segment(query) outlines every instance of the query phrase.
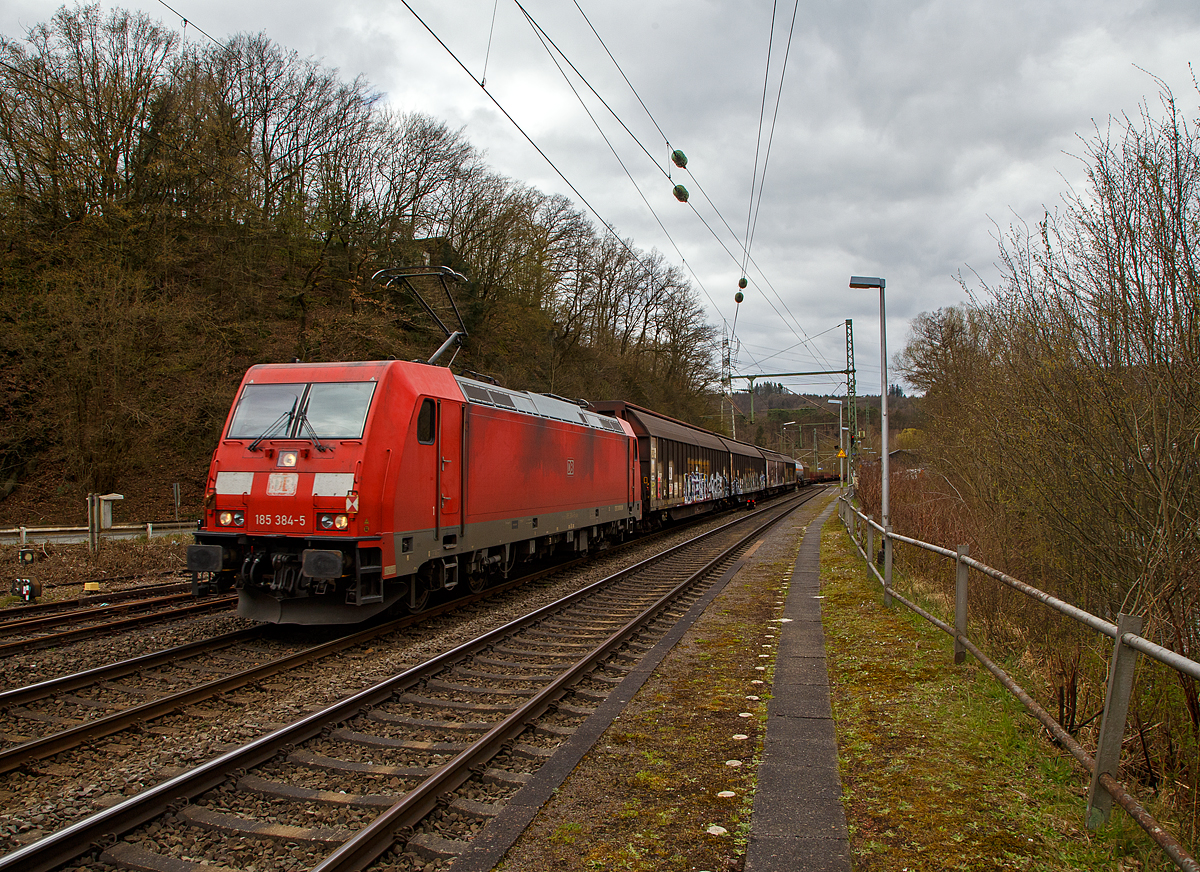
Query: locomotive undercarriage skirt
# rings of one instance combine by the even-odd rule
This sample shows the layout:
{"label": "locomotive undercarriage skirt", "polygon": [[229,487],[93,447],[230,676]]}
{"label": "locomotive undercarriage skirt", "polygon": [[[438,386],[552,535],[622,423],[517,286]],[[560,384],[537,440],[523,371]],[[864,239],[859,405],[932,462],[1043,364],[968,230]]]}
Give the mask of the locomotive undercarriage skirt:
{"label": "locomotive undercarriage skirt", "polygon": [[408,595],[408,584],[406,580],[393,579],[384,585],[385,595],[381,601],[367,605],[347,604],[344,594],[325,594],[306,597],[280,599],[269,591],[259,588],[244,588],[239,591],[238,615],[252,620],[277,623],[316,624],[354,624],[368,619],[386,610]]}

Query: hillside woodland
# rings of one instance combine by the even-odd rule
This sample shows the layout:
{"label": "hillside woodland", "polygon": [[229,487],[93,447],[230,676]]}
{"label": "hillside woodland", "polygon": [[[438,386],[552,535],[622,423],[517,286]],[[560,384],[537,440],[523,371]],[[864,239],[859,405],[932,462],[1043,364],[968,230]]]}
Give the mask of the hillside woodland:
{"label": "hillside woodland", "polygon": [[512,387],[597,399],[623,397],[692,420],[714,414],[713,331],[681,270],[606,229],[600,231],[570,202],[494,173],[463,133],[426,114],[392,112],[363,78],[349,79],[258,34],[236,36],[224,45],[197,45],[141,14],[92,6],[66,8],[20,37],[0,37],[0,493],[0,522],[81,521],[86,492],[124,491],[126,518],[166,518],[169,481],[182,482],[187,506],[198,507],[206,464],[242,372],[257,362],[429,357],[444,338],[412,296],[370,281],[377,269],[397,266],[446,265],[467,277],[454,289],[470,338],[455,362],[455,370],[485,373]]}
{"label": "hillside woodland", "polygon": [[[1200,659],[1200,130],[1164,86],[1159,104],[1132,118],[1119,118],[1083,141],[1087,187],[1065,194],[1060,210],[1046,213],[1035,226],[1014,225],[1000,236],[1001,282],[971,294],[980,304],[941,310],[918,317],[900,363],[909,382],[923,391],[925,475],[918,484],[904,481],[896,522],[900,529],[953,547],[968,542],[974,555],[1112,621],[1122,612],[1147,616],[1146,635],[1192,659]],[[989,626],[1017,658],[1044,666],[1050,700],[1072,730],[1086,729],[1102,703],[1109,642],[1051,620],[1028,599],[999,595],[971,618]],[[1137,735],[1127,748],[1127,764],[1149,785],[1182,809],[1188,835],[1195,838],[1200,720],[1196,682],[1143,664],[1132,722]]]}

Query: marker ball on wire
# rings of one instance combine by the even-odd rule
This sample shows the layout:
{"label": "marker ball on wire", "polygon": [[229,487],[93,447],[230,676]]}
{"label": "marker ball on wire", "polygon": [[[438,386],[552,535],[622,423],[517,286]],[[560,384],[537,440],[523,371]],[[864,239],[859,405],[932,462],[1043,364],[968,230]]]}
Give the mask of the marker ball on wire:
{"label": "marker ball on wire", "polygon": [[748,281],[746,277],[739,278],[738,287],[744,291],[748,285]]}
{"label": "marker ball on wire", "polygon": [[688,160],[685,154],[682,150],[676,149],[671,152],[670,158],[678,168],[685,168],[687,164]]}
{"label": "marker ball on wire", "polygon": [[735,295],[735,303],[739,304],[744,301],[744,294],[739,290]]}
{"label": "marker ball on wire", "polygon": [[673,192],[676,199],[683,203],[687,203],[689,196],[689,192],[682,184],[674,185]]}

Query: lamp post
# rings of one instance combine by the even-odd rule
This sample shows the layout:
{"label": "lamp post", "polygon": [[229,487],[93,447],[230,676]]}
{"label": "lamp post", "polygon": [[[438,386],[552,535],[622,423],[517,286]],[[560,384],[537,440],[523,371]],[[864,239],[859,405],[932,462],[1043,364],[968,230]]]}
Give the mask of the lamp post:
{"label": "lamp post", "polygon": [[839,459],[839,473],[840,477],[839,486],[845,488],[845,467],[846,463],[843,432],[842,419],[843,401],[836,399],[829,399],[828,403],[838,405],[839,409],[838,436],[839,454],[842,455]]}
{"label": "lamp post", "polygon": [[881,429],[880,446],[881,468],[881,524],[885,530],[884,541],[885,563],[885,602],[890,605],[892,551],[890,533],[888,432],[888,385],[886,339],[885,300],[886,280],[880,277],[851,276],[849,286],[853,289],[878,289],[880,305],[881,367]]}
{"label": "lamp post", "polygon": [[790,421],[788,422],[784,422],[781,427],[781,439],[785,448],[787,447],[786,436],[785,432],[787,426],[792,426],[797,423],[794,421]]}

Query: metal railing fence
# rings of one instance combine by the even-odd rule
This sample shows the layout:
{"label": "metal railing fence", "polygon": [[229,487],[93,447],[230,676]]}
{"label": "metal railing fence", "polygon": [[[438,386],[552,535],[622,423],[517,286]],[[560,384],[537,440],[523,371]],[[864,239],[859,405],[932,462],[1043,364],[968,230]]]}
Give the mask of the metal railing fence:
{"label": "metal railing fence", "polygon": [[[840,518],[868,567],[883,588],[886,607],[897,601],[954,638],[954,663],[962,663],[969,652],[1027,708],[1091,776],[1086,817],[1088,829],[1095,829],[1107,820],[1114,800],[1141,826],[1181,870],[1200,872],[1200,865],[1176,839],[1165,831],[1117,778],[1138,652],[1186,675],[1200,679],[1200,664],[1139,635],[1142,629],[1142,616],[1120,614],[1115,625],[970,557],[966,545],[953,550],[894,533],[854,507],[845,494],[838,497]],[[968,637],[969,570],[979,572],[1114,640],[1095,759],[1087,753],[1076,740],[998,665],[987,657]],[[892,542],[903,543],[956,560],[955,615],[953,625],[943,621],[892,589]],[[885,570],[881,573],[875,564],[875,534],[881,535]]]}
{"label": "metal railing fence", "polygon": [[92,526],[36,526],[24,525],[16,527],[0,529],[0,544],[15,544],[22,545],[44,542],[86,542],[95,547],[101,538],[128,538],[176,535],[193,532],[196,528],[195,521],[151,522],[143,524],[119,525],[103,528]]}

